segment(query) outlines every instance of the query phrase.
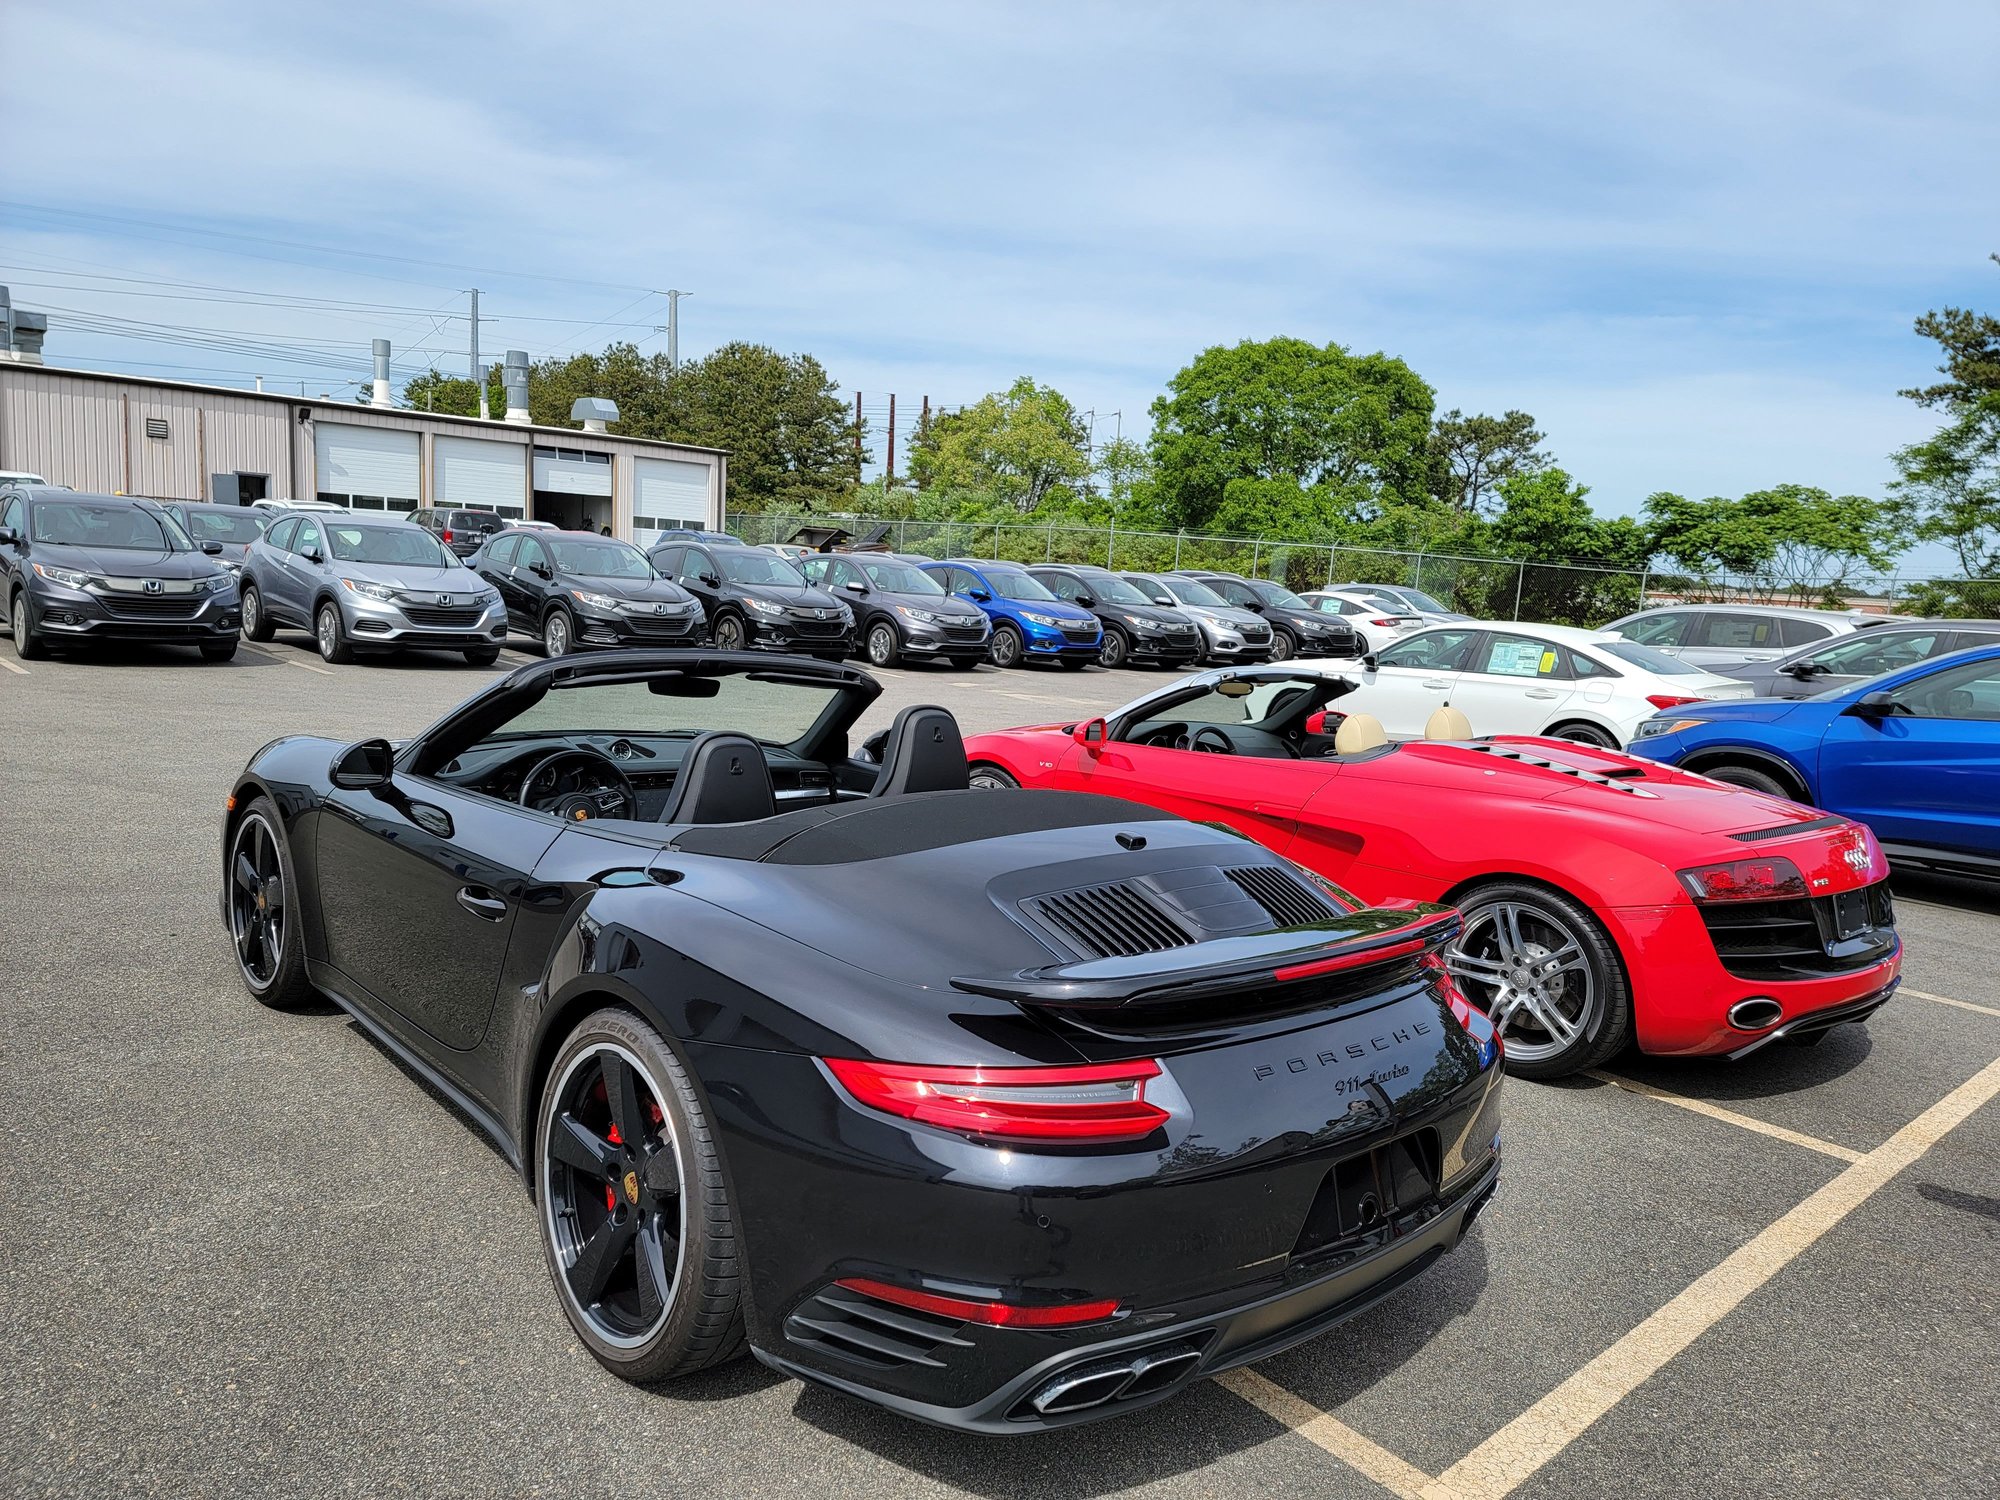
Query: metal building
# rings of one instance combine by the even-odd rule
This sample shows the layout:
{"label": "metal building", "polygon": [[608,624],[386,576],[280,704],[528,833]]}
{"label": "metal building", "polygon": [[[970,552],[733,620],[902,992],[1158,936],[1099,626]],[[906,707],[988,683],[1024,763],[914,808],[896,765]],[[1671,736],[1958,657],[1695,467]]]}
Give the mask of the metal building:
{"label": "metal building", "polygon": [[244,504],[259,498],[320,498],[361,510],[411,511],[421,506],[475,506],[573,528],[602,529],[645,546],[655,531],[679,526],[722,527],[726,498],[727,452],[574,428],[460,417],[163,380],[0,362],[0,469],[32,472],[80,490]]}

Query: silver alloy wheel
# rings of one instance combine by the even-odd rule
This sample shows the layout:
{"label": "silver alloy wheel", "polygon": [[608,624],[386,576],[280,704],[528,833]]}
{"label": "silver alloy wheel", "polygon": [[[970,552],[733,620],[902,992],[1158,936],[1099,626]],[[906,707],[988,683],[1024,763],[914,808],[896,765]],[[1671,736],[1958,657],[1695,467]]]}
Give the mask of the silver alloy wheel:
{"label": "silver alloy wheel", "polygon": [[877,667],[887,667],[893,664],[897,648],[894,627],[882,621],[869,632],[867,643],[869,663]]}
{"label": "silver alloy wheel", "polygon": [[1128,652],[1126,640],[1122,633],[1114,629],[1104,631],[1100,662],[1105,668],[1116,668],[1122,665],[1126,659]]}
{"label": "silver alloy wheel", "polygon": [[715,627],[715,643],[718,649],[732,651],[743,649],[743,625],[733,616],[725,616]]}
{"label": "silver alloy wheel", "polygon": [[322,607],[317,618],[316,640],[319,652],[325,660],[332,661],[339,643],[339,625],[336,606],[330,604]]}
{"label": "silver alloy wheel", "polygon": [[1019,785],[1010,776],[994,767],[982,765],[974,768],[969,772],[968,783],[970,789],[981,790],[999,790],[1014,789]]}
{"label": "silver alloy wheel", "polygon": [[[547,1232],[562,1273],[554,1279],[569,1308],[605,1345],[622,1350],[638,1348],[656,1336],[673,1311],[680,1291],[687,1233],[685,1171],[670,1115],[660,1104],[668,1093],[633,1051],[608,1040],[579,1052],[548,1091],[540,1132],[539,1193]],[[619,1073],[639,1083],[660,1117],[650,1125],[658,1141],[607,1141],[578,1119],[580,1073],[596,1068],[606,1084]],[[657,1314],[641,1323],[617,1316],[607,1300],[585,1305],[575,1283],[603,1278],[607,1253],[633,1257],[633,1274],[651,1279],[653,1298],[637,1293],[637,1306],[657,1299]],[[605,1168],[612,1206],[591,1225],[582,1211],[583,1190],[597,1169]],[[671,1216],[673,1245],[659,1242]],[[633,1103],[645,1104],[635,1091]]]}
{"label": "silver alloy wheel", "polygon": [[240,604],[241,614],[241,628],[244,635],[253,637],[258,625],[258,615],[260,607],[258,592],[254,588],[242,591]]}
{"label": "silver alloy wheel", "polygon": [[1000,627],[993,632],[989,645],[989,657],[994,664],[1003,668],[1017,665],[1024,653],[1022,641],[1018,633],[1010,627]]}
{"label": "silver alloy wheel", "polygon": [[1448,965],[1469,998],[1484,1009],[1503,1037],[1508,1055],[1524,1062],[1544,1061],[1566,1050],[1586,1032],[1601,1002],[1581,936],[1556,914],[1536,905],[1505,901],[1470,908],[1459,937],[1446,954]]}
{"label": "silver alloy wheel", "polygon": [[546,654],[551,657],[566,655],[570,648],[569,627],[567,617],[559,610],[549,615],[544,628],[544,643]]}
{"label": "silver alloy wheel", "polygon": [[13,638],[17,645],[27,639],[28,628],[26,599],[24,593],[16,596],[13,607],[11,627]]}

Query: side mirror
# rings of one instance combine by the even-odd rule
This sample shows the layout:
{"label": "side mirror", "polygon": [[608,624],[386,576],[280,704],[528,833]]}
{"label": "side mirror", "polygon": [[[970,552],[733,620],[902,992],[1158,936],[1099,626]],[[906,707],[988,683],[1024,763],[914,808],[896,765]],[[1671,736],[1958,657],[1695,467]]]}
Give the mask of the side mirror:
{"label": "side mirror", "polygon": [[1106,720],[1100,717],[1076,724],[1071,733],[1071,737],[1077,744],[1090,748],[1101,746],[1108,738],[1108,726]]}
{"label": "side mirror", "polygon": [[848,591],[859,595],[868,593],[868,587],[864,582],[857,580],[849,580],[841,586]]}
{"label": "side mirror", "polygon": [[315,547],[307,550],[303,555],[306,561],[313,564],[322,564],[326,557],[320,549]]}
{"label": "side mirror", "polygon": [[530,565],[530,571],[544,580],[552,579],[553,575],[552,570],[547,564],[538,562]]}
{"label": "side mirror", "polygon": [[221,543],[214,541],[204,541],[199,544],[200,551],[204,554],[213,557],[222,555],[224,550]]}
{"label": "side mirror", "polygon": [[1896,701],[1891,693],[1886,691],[1875,691],[1864,695],[1847,711],[1852,715],[1873,720],[1889,717],[1902,711],[1902,706]]}
{"label": "side mirror", "polygon": [[1379,670],[1379,661],[1377,656],[1373,651],[1363,653],[1360,659],[1364,668],[1369,671]]}
{"label": "side mirror", "polygon": [[0,545],[17,545],[20,539],[17,530],[11,527],[0,527]]}
{"label": "side mirror", "polygon": [[722,580],[719,575],[712,573],[705,573],[698,576],[698,582],[705,586],[712,588],[720,588]]}
{"label": "side mirror", "polygon": [[386,739],[377,738],[358,742],[345,748],[337,754],[330,768],[330,779],[336,788],[351,790],[363,790],[388,785],[393,773],[393,749]]}
{"label": "side mirror", "polygon": [[1788,665],[1778,669],[1785,674],[1802,680],[1831,670],[1826,664],[1818,661],[1806,661]]}
{"label": "side mirror", "polygon": [[1073,602],[1079,606],[1085,608],[1091,608],[1095,607],[1096,602],[1093,596],[1086,594],[1080,594]]}
{"label": "side mirror", "polygon": [[992,596],[987,590],[977,587],[966,590],[966,596],[976,602],[983,603],[991,601]]}

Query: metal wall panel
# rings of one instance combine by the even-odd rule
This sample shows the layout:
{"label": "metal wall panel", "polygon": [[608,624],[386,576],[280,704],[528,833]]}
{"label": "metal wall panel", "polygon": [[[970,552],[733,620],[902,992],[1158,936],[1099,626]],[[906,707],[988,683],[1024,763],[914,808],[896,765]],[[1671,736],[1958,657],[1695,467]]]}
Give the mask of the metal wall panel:
{"label": "metal wall panel", "polygon": [[378,426],[321,421],[315,426],[316,494],[384,497],[414,506],[421,498],[420,433]]}
{"label": "metal wall panel", "polygon": [[714,470],[711,464],[639,457],[634,462],[631,523],[634,540],[645,546],[654,531],[684,526],[707,527],[710,510],[709,501]]}
{"label": "metal wall panel", "polygon": [[431,504],[436,507],[467,506],[494,509],[505,517],[516,518],[523,516],[528,468],[528,449],[526,444],[439,434],[433,438],[434,470]]}

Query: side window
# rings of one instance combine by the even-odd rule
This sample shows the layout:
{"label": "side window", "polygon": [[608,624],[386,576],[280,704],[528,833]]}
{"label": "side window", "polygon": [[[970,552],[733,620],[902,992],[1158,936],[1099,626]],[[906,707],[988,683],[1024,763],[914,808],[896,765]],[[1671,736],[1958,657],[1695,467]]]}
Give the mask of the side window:
{"label": "side window", "polygon": [[1610,667],[1578,653],[1564,649],[1562,654],[1572,678],[1580,680],[1589,678],[1602,679],[1614,678],[1622,675]]}
{"label": "side window", "polygon": [[1034,575],[1058,598],[1070,602],[1076,602],[1085,592],[1081,584],[1073,575],[1057,572],[1042,572]]}
{"label": "side window", "polygon": [[969,594],[975,590],[990,594],[991,591],[983,580],[971,570],[963,567],[956,567],[952,570],[955,583],[955,587],[958,591]]}
{"label": "side window", "polygon": [[656,570],[663,576],[671,578],[678,577],[681,573],[687,549],[683,546],[668,546],[657,549],[650,557]]}
{"label": "side window", "polygon": [[302,556],[306,555],[315,550],[323,550],[320,528],[317,523],[309,519],[300,519],[295,536],[295,540],[290,550]]}
{"label": "side window", "polygon": [[1992,631],[1973,631],[1958,631],[1950,647],[1953,651],[2000,644],[2000,634]]}
{"label": "side window", "polygon": [[1532,638],[1496,632],[1487,636],[1471,670],[1491,675],[1529,679],[1567,678],[1569,674],[1563,660],[1564,652],[1553,644]]}
{"label": "side window", "polygon": [[1380,654],[1378,660],[1383,667],[1397,667],[1438,671],[1459,669],[1479,631],[1464,629],[1448,629],[1421,633],[1396,643]]}
{"label": "side window", "polygon": [[1832,627],[1810,620],[1791,618],[1783,618],[1778,621],[1781,642],[1788,647],[1803,646],[1833,635]]}
{"label": "side window", "polygon": [[1226,602],[1233,606],[1248,608],[1261,602],[1253,591],[1245,584],[1233,580],[1221,579],[1212,582],[1211,586],[1223,595]]}
{"label": "side window", "polygon": [[283,551],[290,550],[292,538],[297,528],[298,523],[296,519],[287,519],[281,521],[267,532],[265,540],[275,549]]}
{"label": "side window", "polygon": [[1676,646],[1680,644],[1691,617],[1683,614],[1658,614],[1634,619],[1619,628],[1620,634],[1628,641],[1657,648]]}
{"label": "side window", "polygon": [[531,537],[522,537],[519,541],[516,564],[519,568],[531,570],[538,565],[546,567],[548,563],[547,553],[539,541]]}
{"label": "side window", "polygon": [[1897,631],[1885,633],[1866,631],[1848,637],[1810,654],[1807,659],[1821,663],[1842,674],[1870,676],[1917,663],[1939,653],[1945,631]]}
{"label": "side window", "polygon": [[24,529],[24,505],[17,495],[9,498],[0,507],[0,526],[11,527],[18,531]]}
{"label": "side window", "polygon": [[515,564],[517,552],[521,544],[521,537],[510,535],[502,538],[493,545],[489,558],[492,564],[497,567],[510,567]]}
{"label": "side window", "polygon": [[2000,722],[2000,662],[1984,660],[1932,673],[1894,691],[1891,698],[1907,715],[1919,718],[1961,721]]}
{"label": "side window", "polygon": [[686,550],[683,566],[683,576],[698,579],[710,576],[720,577],[720,572],[711,555],[701,548],[690,546]]}
{"label": "side window", "polygon": [[808,582],[816,586],[831,586],[831,560],[823,556],[803,558],[798,563],[799,569]]}
{"label": "side window", "polygon": [[1713,610],[1704,614],[1688,644],[1694,647],[1740,650],[1774,649],[1781,644],[1777,618]]}

